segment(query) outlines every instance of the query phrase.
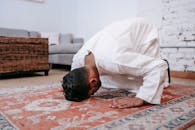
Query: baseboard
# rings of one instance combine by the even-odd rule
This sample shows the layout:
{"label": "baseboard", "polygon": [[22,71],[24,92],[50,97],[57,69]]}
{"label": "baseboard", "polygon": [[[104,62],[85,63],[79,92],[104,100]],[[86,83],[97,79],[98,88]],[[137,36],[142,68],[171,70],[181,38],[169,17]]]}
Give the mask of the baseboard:
{"label": "baseboard", "polygon": [[189,72],[175,71],[171,71],[170,73],[171,77],[181,78],[190,79],[195,79],[195,72]]}

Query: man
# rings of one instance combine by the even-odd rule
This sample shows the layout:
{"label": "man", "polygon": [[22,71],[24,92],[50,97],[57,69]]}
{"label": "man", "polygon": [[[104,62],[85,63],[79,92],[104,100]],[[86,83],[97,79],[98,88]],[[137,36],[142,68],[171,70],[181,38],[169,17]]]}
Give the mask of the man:
{"label": "man", "polygon": [[160,58],[158,38],[158,32],[156,27],[145,20],[141,18],[138,18],[130,20],[126,20],[113,23],[96,34],[87,42],[83,46],[73,58],[72,68],[69,74],[64,76],[62,85],[64,90],[66,99],[73,101],[80,101],[84,99],[88,98],[92,95],[98,90],[100,86],[108,88],[124,88],[130,90],[128,91],[136,92],[136,96],[134,97],[117,98],[112,101],[111,107],[116,108],[122,108],[137,107],[143,105],[144,101],[148,103],[155,104],[160,104],[161,95],[164,87],[168,86],[167,73],[167,65],[165,61]]}

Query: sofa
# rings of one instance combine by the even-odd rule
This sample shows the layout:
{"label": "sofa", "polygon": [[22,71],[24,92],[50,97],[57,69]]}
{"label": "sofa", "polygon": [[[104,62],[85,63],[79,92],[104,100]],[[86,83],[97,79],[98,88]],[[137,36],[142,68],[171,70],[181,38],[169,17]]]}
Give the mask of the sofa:
{"label": "sofa", "polygon": [[82,38],[76,38],[72,35],[74,34],[69,33],[63,34],[61,33],[57,35],[54,34],[52,35],[57,37],[58,38],[52,38],[55,39],[57,40],[50,40],[52,39],[50,36],[49,39],[49,62],[52,67],[53,64],[64,65],[70,66],[72,64],[72,60],[74,55],[82,46],[84,42],[84,39]]}

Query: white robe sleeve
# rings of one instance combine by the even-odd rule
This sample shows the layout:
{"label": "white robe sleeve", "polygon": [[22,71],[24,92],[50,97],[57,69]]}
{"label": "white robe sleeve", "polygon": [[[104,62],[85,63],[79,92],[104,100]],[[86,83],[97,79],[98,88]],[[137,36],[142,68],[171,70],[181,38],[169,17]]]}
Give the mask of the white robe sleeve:
{"label": "white robe sleeve", "polygon": [[167,65],[165,61],[164,61],[159,58],[155,58],[137,53],[132,52],[128,52],[128,53],[119,54],[115,61],[115,68],[117,68],[117,71],[123,74],[138,76],[142,76],[143,78],[143,84],[140,88],[136,96],[150,103],[155,104],[159,104],[160,102],[161,97],[163,89],[165,86],[165,82]]}

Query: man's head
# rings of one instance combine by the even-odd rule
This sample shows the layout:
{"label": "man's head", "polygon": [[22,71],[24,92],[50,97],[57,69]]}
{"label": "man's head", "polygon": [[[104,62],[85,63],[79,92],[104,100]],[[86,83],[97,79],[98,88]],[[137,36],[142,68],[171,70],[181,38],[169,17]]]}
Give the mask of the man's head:
{"label": "man's head", "polygon": [[71,71],[66,75],[63,77],[63,81],[62,86],[63,87],[66,99],[72,101],[80,101],[90,97],[92,95],[98,90],[101,85],[101,81],[99,79],[99,75],[95,73],[93,73],[93,69],[89,69],[85,67],[80,67],[82,68],[78,68]]}

